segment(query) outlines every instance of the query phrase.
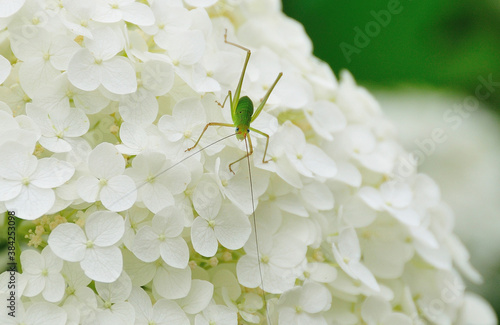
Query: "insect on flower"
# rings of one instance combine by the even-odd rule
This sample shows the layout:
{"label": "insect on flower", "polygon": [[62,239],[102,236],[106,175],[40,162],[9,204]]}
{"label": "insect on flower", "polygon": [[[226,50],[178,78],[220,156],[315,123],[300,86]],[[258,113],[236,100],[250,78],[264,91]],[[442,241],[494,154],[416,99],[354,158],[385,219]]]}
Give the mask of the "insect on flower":
{"label": "insect on flower", "polygon": [[224,36],[225,43],[235,46],[247,52],[246,57],[242,71],[237,87],[234,93],[234,99],[230,89],[222,104],[218,103],[223,109],[228,98],[230,105],[233,124],[217,122],[212,122],[207,124],[200,136],[193,146],[185,150],[190,151],[196,147],[209,126],[235,127],[235,133],[238,140],[243,141],[248,139],[248,149],[246,155],[229,164],[229,170],[234,174],[231,166],[249,156],[253,154],[253,146],[249,134],[250,130],[266,137],[266,144],[262,161],[264,163],[269,162],[265,160],[269,142],[269,135],[250,126],[253,121],[258,117],[266,103],[271,93],[283,74],[280,72],[257,108],[254,113],[254,108],[253,103],[247,95],[240,98],[243,81],[247,66],[250,58],[251,52],[249,49],[237,44],[227,41],[227,29]]}

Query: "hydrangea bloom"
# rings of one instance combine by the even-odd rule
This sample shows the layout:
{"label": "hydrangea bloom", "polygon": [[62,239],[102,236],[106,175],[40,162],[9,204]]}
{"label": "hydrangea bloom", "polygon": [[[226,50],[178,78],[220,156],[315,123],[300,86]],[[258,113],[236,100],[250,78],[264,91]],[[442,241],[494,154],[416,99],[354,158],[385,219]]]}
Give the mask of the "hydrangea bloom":
{"label": "hydrangea bloom", "polygon": [[[408,323],[469,324],[472,307],[484,304],[478,297],[467,298],[460,272],[475,280],[481,278],[468,263],[468,256],[452,231],[453,216],[441,198],[435,182],[413,169],[403,175],[401,159],[407,155],[397,142],[393,126],[386,121],[376,100],[345,71],[338,82],[327,65],[312,57],[310,41],[299,24],[283,15],[278,0],[217,1],[213,0],[106,0],[76,1],[27,0],[23,1],[0,1],[0,23],[9,30],[8,55],[0,58],[1,131],[0,146],[0,209],[14,210],[20,219],[38,219],[28,236],[34,246],[47,246],[40,254],[27,250],[22,256],[25,290],[19,293],[19,321],[0,314],[2,324],[26,323],[69,324],[347,324],[404,324]],[[204,152],[184,153],[194,143],[207,122],[231,122],[230,110],[216,105],[237,83],[245,53],[222,42],[226,29],[230,40],[249,47],[253,52],[242,91],[256,102],[266,93],[278,72],[284,74],[254,126],[270,135],[269,164],[261,163],[266,139],[252,134],[255,151],[249,160],[253,182],[253,198],[245,159],[234,166],[234,176],[227,165],[244,154],[246,146],[232,137],[211,146],[212,142],[232,133],[227,128],[211,129],[201,141]],[[3,284],[0,296],[7,294]],[[62,278],[67,291],[62,292]]]}

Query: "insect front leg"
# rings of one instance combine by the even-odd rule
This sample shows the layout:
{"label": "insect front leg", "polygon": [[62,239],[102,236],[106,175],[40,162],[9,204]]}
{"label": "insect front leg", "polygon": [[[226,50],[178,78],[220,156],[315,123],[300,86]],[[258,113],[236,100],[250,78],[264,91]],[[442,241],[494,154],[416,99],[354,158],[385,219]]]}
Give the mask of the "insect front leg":
{"label": "insect front leg", "polygon": [[198,144],[201,139],[208,128],[210,126],[221,126],[230,127],[234,127],[234,125],[233,124],[225,123],[212,122],[207,124],[204,129],[200,136],[193,146],[185,150],[185,152],[189,151],[195,148]]}
{"label": "insect front leg", "polygon": [[232,95],[231,90],[229,90],[227,95],[224,100],[222,104],[220,102],[216,101],[215,102],[222,108],[223,108],[225,104],[227,99],[229,98],[230,100],[230,106],[232,106]]}

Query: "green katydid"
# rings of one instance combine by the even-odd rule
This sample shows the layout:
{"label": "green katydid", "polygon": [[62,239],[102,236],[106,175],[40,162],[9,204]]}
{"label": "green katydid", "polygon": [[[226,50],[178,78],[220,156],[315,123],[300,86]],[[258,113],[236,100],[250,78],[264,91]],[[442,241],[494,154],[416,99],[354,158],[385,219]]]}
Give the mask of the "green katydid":
{"label": "green katydid", "polygon": [[227,41],[227,29],[224,36],[225,43],[235,46],[247,52],[246,57],[242,71],[237,87],[234,93],[234,99],[230,89],[222,104],[218,103],[223,108],[228,98],[230,103],[233,124],[228,123],[214,122],[208,123],[198,139],[192,147],[185,150],[190,151],[196,147],[209,126],[235,127],[235,133],[238,140],[242,141],[248,139],[248,145],[249,149],[245,155],[237,160],[229,164],[229,170],[234,174],[231,166],[245,158],[253,154],[253,146],[248,132],[252,131],[266,137],[266,143],[262,162],[266,163],[270,160],[265,160],[269,142],[269,135],[259,130],[250,127],[250,125],[260,114],[274,88],[283,74],[279,73],[276,79],[262,99],[254,113],[254,108],[253,103],[247,95],[240,98],[241,90],[246,69],[250,58],[251,52],[249,49],[237,44]]}

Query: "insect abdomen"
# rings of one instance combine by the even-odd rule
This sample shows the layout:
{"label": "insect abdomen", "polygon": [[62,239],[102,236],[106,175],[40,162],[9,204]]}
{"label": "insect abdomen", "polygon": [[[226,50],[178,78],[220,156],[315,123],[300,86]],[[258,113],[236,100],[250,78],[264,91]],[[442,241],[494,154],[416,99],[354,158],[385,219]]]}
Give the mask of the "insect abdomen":
{"label": "insect abdomen", "polygon": [[239,125],[250,125],[251,119],[253,114],[254,106],[253,108],[253,103],[248,96],[244,96],[239,99],[233,118],[233,121],[236,126]]}

